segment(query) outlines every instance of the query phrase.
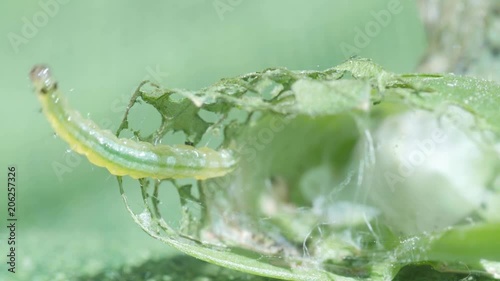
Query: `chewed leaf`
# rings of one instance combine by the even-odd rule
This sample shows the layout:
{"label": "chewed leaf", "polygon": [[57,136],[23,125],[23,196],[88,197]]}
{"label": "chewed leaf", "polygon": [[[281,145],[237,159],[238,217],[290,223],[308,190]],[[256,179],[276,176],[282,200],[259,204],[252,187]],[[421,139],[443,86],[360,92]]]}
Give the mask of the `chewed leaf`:
{"label": "chewed leaf", "polygon": [[[120,191],[133,220],[151,236],[187,254],[218,265],[258,275],[288,280],[392,280],[403,267],[402,277],[414,267],[431,265],[434,269],[461,275],[465,266],[479,280],[485,276],[498,277],[497,273],[500,257],[498,204],[500,196],[500,122],[500,86],[488,81],[451,75],[394,74],[366,59],[352,59],[340,65],[323,71],[293,71],[282,68],[273,68],[223,80],[198,91],[167,89],[146,82],[139,86],[128,109],[140,99],[153,106],[162,116],[162,124],[153,135],[132,140],[115,137],[68,108],[49,74],[38,71],[33,77],[37,92],[49,120],[63,138],[97,165],[106,166],[113,174],[138,176],[144,205],[139,215],[130,209],[120,177]],[[171,206],[160,205],[166,185],[172,186],[179,195],[181,222],[173,223],[162,216],[163,212],[172,212]],[[158,145],[164,138],[179,132],[184,134],[183,142],[175,145]],[[118,132],[128,126],[128,110]]]}

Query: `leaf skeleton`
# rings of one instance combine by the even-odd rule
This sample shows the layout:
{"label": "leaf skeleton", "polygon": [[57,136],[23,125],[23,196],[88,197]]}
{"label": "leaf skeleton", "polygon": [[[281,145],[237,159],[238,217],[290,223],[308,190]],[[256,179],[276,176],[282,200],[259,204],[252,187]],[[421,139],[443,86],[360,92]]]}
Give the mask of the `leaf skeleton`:
{"label": "leaf skeleton", "polygon": [[57,135],[69,144],[72,150],[87,157],[90,162],[98,166],[107,168],[111,174],[119,176],[127,175],[133,178],[143,178],[148,177],[156,179],[179,178],[186,178],[205,179],[223,176],[233,170],[238,163],[231,150],[225,149],[216,150],[206,147],[196,148],[189,144],[169,145],[154,145],[150,143],[117,137],[109,131],[101,129],[92,121],[82,117],[80,113],[72,109],[61,92],[48,67],[44,65],[35,65],[29,75],[34,87],[37,96],[41,104],[43,112]]}

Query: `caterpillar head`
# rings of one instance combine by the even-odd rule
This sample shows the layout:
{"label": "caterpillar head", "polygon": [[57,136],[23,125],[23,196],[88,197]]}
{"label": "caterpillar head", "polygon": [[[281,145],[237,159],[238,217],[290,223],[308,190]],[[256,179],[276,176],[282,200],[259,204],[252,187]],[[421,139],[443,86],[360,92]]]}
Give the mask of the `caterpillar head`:
{"label": "caterpillar head", "polygon": [[29,75],[37,93],[45,95],[56,90],[57,88],[57,82],[53,78],[50,70],[48,66],[44,65],[35,65],[31,70]]}

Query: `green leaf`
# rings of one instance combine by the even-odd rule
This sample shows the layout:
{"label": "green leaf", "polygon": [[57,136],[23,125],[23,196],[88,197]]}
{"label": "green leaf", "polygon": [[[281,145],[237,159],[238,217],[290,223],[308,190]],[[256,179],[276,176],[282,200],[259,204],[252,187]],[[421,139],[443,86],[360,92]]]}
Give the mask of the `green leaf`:
{"label": "green leaf", "polygon": [[[418,265],[430,265],[446,278],[463,274],[462,264],[477,276],[494,276],[500,252],[498,241],[498,200],[500,192],[498,134],[500,130],[498,109],[500,86],[488,81],[451,75],[393,74],[366,59],[352,59],[339,66],[323,71],[293,71],[277,68],[226,79],[198,91],[167,89],[154,85],[141,86],[135,96],[154,106],[163,118],[162,126],[152,135],[141,139],[154,142],[179,131],[184,133],[184,142],[234,150],[240,158],[239,169],[225,177],[200,181],[168,181],[179,191],[182,219],[177,228],[163,219],[159,201],[162,182],[140,180],[145,212],[137,215],[126,205],[135,222],[151,236],[194,257],[225,267],[257,275],[289,280],[385,280],[399,278]],[[127,128],[127,114],[120,128]],[[127,204],[125,192],[121,189],[122,196]]]}

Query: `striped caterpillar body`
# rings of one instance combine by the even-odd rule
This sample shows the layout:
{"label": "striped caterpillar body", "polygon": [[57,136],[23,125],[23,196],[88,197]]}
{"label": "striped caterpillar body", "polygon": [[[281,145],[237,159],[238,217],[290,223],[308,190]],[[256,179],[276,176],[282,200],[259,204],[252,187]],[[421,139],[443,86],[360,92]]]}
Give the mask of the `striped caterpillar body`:
{"label": "striped caterpillar body", "polygon": [[81,116],[78,112],[69,107],[65,98],[59,90],[49,68],[43,65],[35,65],[30,72],[30,78],[34,86],[36,94],[41,103],[43,112],[57,135],[67,142],[74,151],[86,156],[91,163],[108,169],[111,174],[119,176],[127,175],[133,178],[143,178],[147,177],[156,179],[179,178],[187,178],[204,179],[223,176],[233,170],[237,163],[231,151],[223,149],[217,151],[207,147],[197,148],[186,145],[154,145],[150,143],[115,137],[110,131],[100,129],[94,122]]}

